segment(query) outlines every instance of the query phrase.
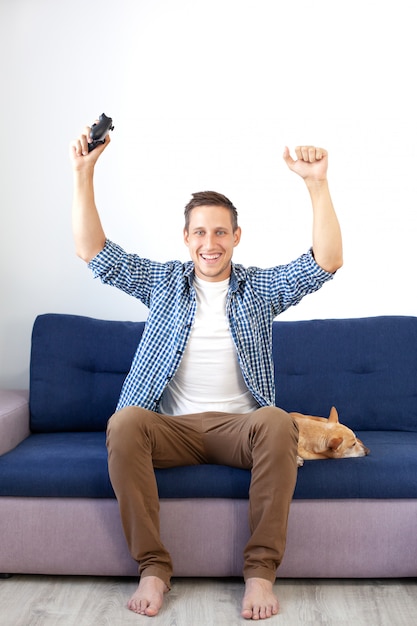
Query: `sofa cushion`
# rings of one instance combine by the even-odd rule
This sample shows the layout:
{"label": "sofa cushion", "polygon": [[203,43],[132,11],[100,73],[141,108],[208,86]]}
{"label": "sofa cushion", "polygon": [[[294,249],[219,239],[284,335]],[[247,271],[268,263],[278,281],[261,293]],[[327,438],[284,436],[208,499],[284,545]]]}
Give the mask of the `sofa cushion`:
{"label": "sofa cushion", "polygon": [[[0,457],[0,496],[67,497],[109,498],[114,496],[107,472],[107,453],[104,433],[95,432],[91,433],[56,433],[31,435],[16,448]],[[359,498],[417,498],[417,433],[391,432],[362,432],[358,433],[371,450],[371,454],[367,457],[352,459],[308,461],[299,469],[295,497],[300,499]],[[223,466],[209,465],[155,470],[160,498],[247,498],[250,481],[250,471]]]}
{"label": "sofa cushion", "polygon": [[[417,318],[405,316],[382,316],[371,318],[316,320],[293,322],[274,321],[273,338],[277,405],[287,410],[316,415],[327,416],[333,404],[338,409],[340,421],[354,430],[393,430],[417,432]],[[30,396],[31,430],[38,433],[80,431],[103,431],[116,406],[120,390],[143,331],[144,323],[99,320],[80,316],[57,314],[38,315],[34,325],[32,339]]]}
{"label": "sofa cushion", "polygon": [[340,421],[355,431],[376,430],[417,432],[417,318],[409,316],[383,316],[366,318],[314,320],[293,322],[275,322],[273,347],[276,372],[276,404],[286,410],[327,417],[333,404],[338,409]]}
{"label": "sofa cushion", "polygon": [[32,432],[42,433],[81,431],[89,432],[105,430],[108,419],[114,413],[122,385],[129,368],[144,327],[144,322],[119,322],[100,320],[81,316],[58,314],[46,314],[37,317],[33,326],[30,372],[30,425]]}

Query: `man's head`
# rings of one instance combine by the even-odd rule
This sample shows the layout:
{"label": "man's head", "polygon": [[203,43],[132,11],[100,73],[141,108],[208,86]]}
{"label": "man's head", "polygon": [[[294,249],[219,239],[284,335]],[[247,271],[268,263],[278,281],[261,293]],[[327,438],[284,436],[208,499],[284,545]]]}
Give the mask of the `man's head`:
{"label": "man's head", "polygon": [[200,192],[195,194],[185,208],[184,240],[189,249],[190,255],[194,263],[196,276],[204,280],[212,282],[226,280],[231,274],[231,261],[234,247],[240,242],[241,231],[237,223],[237,211],[228,198],[216,192]]}

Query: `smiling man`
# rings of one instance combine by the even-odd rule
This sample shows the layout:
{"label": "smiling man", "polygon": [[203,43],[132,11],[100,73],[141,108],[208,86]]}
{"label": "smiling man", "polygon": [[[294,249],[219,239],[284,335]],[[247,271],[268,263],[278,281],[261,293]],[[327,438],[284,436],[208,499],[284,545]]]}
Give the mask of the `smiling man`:
{"label": "smiling man", "polygon": [[192,260],[161,263],[128,253],[105,237],[94,199],[93,171],[98,158],[111,141],[108,135],[103,145],[88,153],[89,127],[69,147],[74,173],[73,228],[77,254],[86,261],[96,277],[136,297],[150,309],[147,324],[122,389],[115,414],[109,420],[107,435],[109,473],[118,501],[125,535],[131,554],[139,564],[140,582],[127,607],[138,614],[154,616],[162,609],[164,594],[170,589],[173,566],[159,533],[159,503],[154,468],[211,463],[250,469],[249,518],[251,536],[245,548],[243,575],[246,585],[240,614],[246,619],[258,620],[277,615],[279,608],[273,585],[284,553],[289,509],[296,481],[298,429],[292,417],[276,406],[272,352],[272,323],[275,317],[310,293],[317,291],[342,265],[341,233],[327,184],[327,151],[313,146],[297,147],[295,161],[286,147],[283,157],[289,168],[305,181],[313,207],[313,247],[291,263],[266,269],[254,267],[246,268],[232,261],[233,252],[241,238],[236,209],[228,198],[216,192],[195,193],[185,209],[184,240]]}

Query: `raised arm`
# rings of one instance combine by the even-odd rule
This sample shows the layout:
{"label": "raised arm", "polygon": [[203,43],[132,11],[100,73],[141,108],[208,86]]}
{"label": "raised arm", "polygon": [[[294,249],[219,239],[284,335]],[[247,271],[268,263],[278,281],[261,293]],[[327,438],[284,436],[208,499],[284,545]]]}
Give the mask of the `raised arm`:
{"label": "raised arm", "polygon": [[286,146],[283,157],[289,168],[303,178],[309,192],[313,209],[313,251],[316,262],[325,270],[332,273],[341,267],[343,263],[343,254],[341,230],[337,216],[335,212],[329,190],[327,177],[328,155],[326,150],[312,146],[300,146],[295,149],[297,159],[293,160]]}
{"label": "raised arm", "polygon": [[105,143],[99,146],[89,153],[88,148],[88,140],[90,128],[86,127],[81,135],[70,144],[70,156],[73,167],[73,176],[74,180],[72,214],[73,232],[76,254],[87,263],[103,249],[106,238],[96,206],[94,195],[94,167],[101,154],[110,142],[110,135],[106,136]]}

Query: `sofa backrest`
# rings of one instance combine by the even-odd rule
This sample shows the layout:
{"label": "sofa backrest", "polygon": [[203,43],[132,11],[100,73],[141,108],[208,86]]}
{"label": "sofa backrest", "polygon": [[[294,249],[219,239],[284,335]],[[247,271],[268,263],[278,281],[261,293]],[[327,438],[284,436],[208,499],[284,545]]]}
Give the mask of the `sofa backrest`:
{"label": "sofa backrest", "polygon": [[[417,431],[417,318],[402,316],[319,320],[292,322],[274,321],[273,344],[276,386],[276,404],[284,409],[315,415],[328,416],[332,404],[338,409],[340,421],[355,430],[392,430]],[[33,328],[30,373],[30,400],[31,428],[33,432],[103,431],[116,406],[119,394],[144,328],[144,322],[107,321],[65,314],[38,315]]]}
{"label": "sofa backrest", "polygon": [[292,322],[274,322],[274,360],[276,367],[276,404],[286,410],[327,417],[333,404],[338,409],[340,421],[354,430],[382,430],[417,431],[417,318],[409,316],[382,316],[363,318],[315,320]]}
{"label": "sofa backrest", "polygon": [[45,314],[37,317],[33,326],[30,372],[30,424],[32,432],[102,431],[106,429],[107,420],[114,413],[122,385],[130,366],[131,362],[144,328],[144,322],[125,322],[100,320],[81,316],[61,314]]}

